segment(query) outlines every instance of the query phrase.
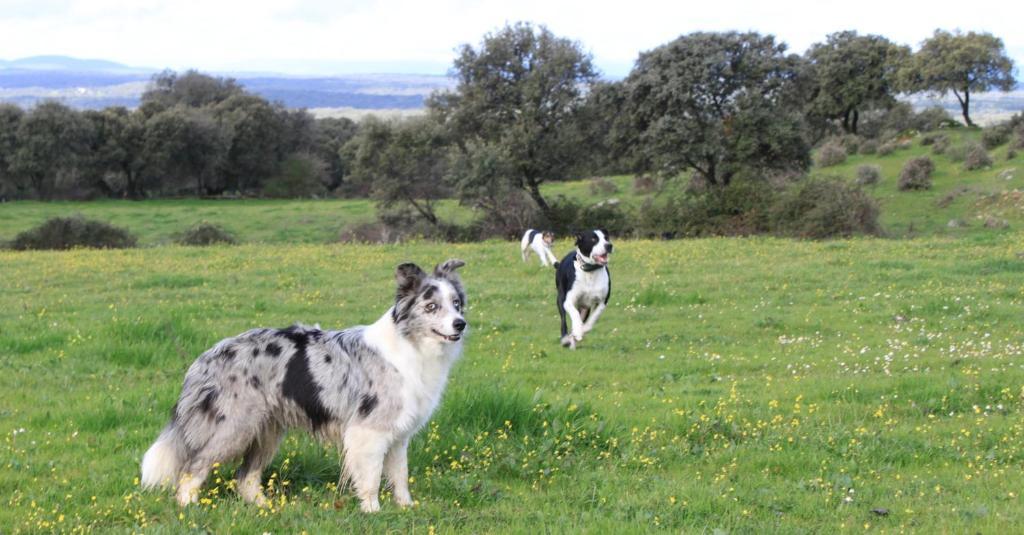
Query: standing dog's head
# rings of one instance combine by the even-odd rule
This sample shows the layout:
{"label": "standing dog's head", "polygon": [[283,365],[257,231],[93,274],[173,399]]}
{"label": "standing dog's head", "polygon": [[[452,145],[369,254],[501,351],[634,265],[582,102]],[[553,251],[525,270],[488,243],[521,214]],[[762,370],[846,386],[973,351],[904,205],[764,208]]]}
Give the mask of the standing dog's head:
{"label": "standing dog's head", "polygon": [[451,259],[436,266],[432,273],[428,274],[415,264],[407,263],[397,266],[396,271],[397,290],[395,304],[392,310],[392,317],[400,332],[404,335],[415,340],[432,339],[445,344],[460,342],[467,326],[464,316],[466,297],[461,281],[456,270],[466,264],[462,260]]}
{"label": "standing dog's head", "polygon": [[551,246],[553,242],[555,237],[553,231],[544,231],[542,234],[542,240],[546,245]]}
{"label": "standing dog's head", "polygon": [[613,248],[610,238],[607,231],[598,229],[580,232],[576,233],[576,240],[575,244],[578,253],[584,263],[602,266],[607,265]]}

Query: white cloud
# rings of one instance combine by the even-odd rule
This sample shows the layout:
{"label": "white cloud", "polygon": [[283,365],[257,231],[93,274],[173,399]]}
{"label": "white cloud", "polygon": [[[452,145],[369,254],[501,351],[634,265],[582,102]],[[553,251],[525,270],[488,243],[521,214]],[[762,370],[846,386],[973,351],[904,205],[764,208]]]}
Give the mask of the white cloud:
{"label": "white cloud", "polygon": [[688,32],[700,30],[752,30],[775,34],[798,52],[832,32],[848,29],[881,34],[899,42],[916,45],[938,27],[989,31],[1003,38],[1011,52],[1023,61],[1024,37],[1017,29],[1024,9],[1019,2],[967,7],[947,0],[902,2],[871,0],[855,2],[794,0],[701,2],[636,0],[630,2],[568,1],[471,2],[460,0],[382,0],[360,1],[291,0],[0,0],[0,50],[8,59],[41,54],[57,54],[109,59],[133,65],[214,70],[249,69],[327,72],[373,66],[443,70],[452,60],[454,47],[465,42],[478,43],[483,34],[511,21],[526,20],[549,26],[555,33],[581,41],[604,70],[622,75],[639,53]]}

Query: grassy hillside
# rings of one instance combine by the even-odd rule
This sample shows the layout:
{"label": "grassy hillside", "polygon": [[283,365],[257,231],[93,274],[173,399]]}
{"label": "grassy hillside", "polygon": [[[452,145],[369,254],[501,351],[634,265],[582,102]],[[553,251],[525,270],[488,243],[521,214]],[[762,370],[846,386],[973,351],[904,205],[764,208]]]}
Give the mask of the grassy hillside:
{"label": "grassy hillside", "polygon": [[[881,204],[883,226],[890,236],[949,235],[954,236],[991,233],[982,225],[989,216],[1008,221],[1011,228],[1024,228],[1024,169],[1024,154],[1007,161],[1007,144],[991,152],[994,163],[990,168],[964,172],[961,163],[954,162],[946,155],[933,155],[918,137],[911,139],[911,147],[886,155],[854,155],[838,166],[812,169],[813,173],[853,178],[857,167],[864,164],[879,165],[883,181],[869,189]],[[364,200],[188,200],[63,202],[17,202],[0,205],[0,240],[6,240],[52,216],[79,213],[124,226],[138,235],[143,245],[160,245],[172,241],[172,236],[203,220],[220,224],[235,232],[241,241],[272,243],[328,243],[336,240],[343,229],[375,219],[373,201]],[[611,191],[594,190],[592,180],[549,183],[542,187],[550,201],[562,196],[585,203],[595,203],[613,198],[638,207],[645,197],[634,192],[632,176],[614,176],[605,179],[615,186]],[[933,190],[900,193],[896,187],[900,170],[910,158],[929,155],[936,164]],[[441,201],[437,211],[445,218],[462,224],[469,221],[476,215],[454,201]],[[980,139],[980,130],[955,129],[943,132],[950,137],[953,145]],[[965,221],[966,226],[951,228],[947,224],[954,219]]]}
{"label": "grassy hillside", "polygon": [[[768,239],[713,239],[666,242],[618,241],[613,262],[614,293],[607,314],[575,353],[559,348],[551,271],[520,262],[514,244],[366,246],[289,245],[18,253],[0,251],[0,525],[4,532],[72,531],[231,532],[551,532],[584,531],[786,532],[891,531],[1009,533],[1023,531],[1024,375],[1021,322],[1024,234],[1009,233],[976,239],[858,240],[815,243]],[[223,466],[198,506],[180,511],[168,493],[141,493],[137,488],[138,461],[167,419],[185,370],[196,355],[219,339],[256,325],[283,326],[298,320],[331,328],[372,321],[389,306],[393,265],[409,259],[428,264],[451,256],[465,258],[471,333],[440,412],[411,448],[412,491],[420,506],[401,512],[386,498],[380,515],[364,516],[349,493],[336,493],[337,453],[297,434],[288,437],[269,472],[274,507],[262,510],[241,504],[229,487],[233,466]]]}
{"label": "grassy hillside", "polygon": [[[919,136],[911,139],[912,148],[896,151],[886,156],[872,155],[854,155],[841,165],[815,170],[820,173],[852,178],[856,177],[856,168],[861,165],[878,165],[882,172],[882,181],[870,190],[881,203],[882,224],[891,235],[901,237],[936,234],[961,235],[983,231],[984,218],[991,216],[1007,219],[1015,229],[1024,227],[1024,200],[1012,194],[1010,200],[1001,198],[1000,192],[1020,190],[1024,184],[1024,154],[1008,161],[1006,144],[990,152],[994,163],[990,168],[965,172],[961,163],[952,161],[949,156],[932,154],[931,147],[922,145]],[[935,164],[932,190],[926,191],[900,192],[897,188],[899,173],[906,161],[916,156],[929,156]],[[951,146],[970,141],[980,141],[980,131],[962,128],[940,132],[950,137]],[[948,222],[954,219],[960,219],[967,223],[968,227],[948,228]],[[954,197],[948,205],[940,200],[950,201],[947,197]]]}
{"label": "grassy hillside", "polygon": [[[375,220],[375,210],[373,200],[211,200],[181,199],[177,200],[133,201],[104,200],[85,202],[45,202],[23,201],[0,204],[0,241],[8,241],[20,232],[37,225],[51,217],[78,214],[107,221],[126,228],[137,235],[144,246],[168,244],[174,235],[201,221],[216,223],[236,233],[241,241],[272,243],[325,243],[336,241],[341,231],[348,227]],[[640,197],[634,194],[630,175],[607,178],[619,191],[595,195],[591,193],[590,181],[552,183],[544,186],[544,193],[553,200],[560,196],[596,202],[610,198],[617,198],[624,202],[638,203]],[[474,214],[454,201],[441,201],[438,213],[447,219],[464,223],[472,219]]]}

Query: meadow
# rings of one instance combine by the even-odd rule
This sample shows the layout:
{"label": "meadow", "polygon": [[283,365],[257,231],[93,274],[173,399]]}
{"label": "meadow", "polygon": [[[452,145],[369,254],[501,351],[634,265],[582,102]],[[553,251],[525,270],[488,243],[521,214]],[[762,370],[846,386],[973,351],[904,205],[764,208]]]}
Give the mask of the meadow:
{"label": "meadow", "polygon": [[[909,238],[924,236],[984,236],[992,232],[984,223],[991,218],[1006,222],[1011,229],[1024,227],[1024,155],[1008,158],[1008,143],[991,151],[993,166],[968,172],[947,154],[932,154],[931,147],[921,144],[921,136],[908,138],[909,146],[887,155],[852,155],[839,165],[811,170],[812,174],[854,179],[859,165],[878,165],[882,177],[879,184],[866,188],[878,201],[881,209],[881,223],[888,237]],[[374,202],[366,199],[166,199],[141,202],[121,200],[39,202],[23,201],[0,204],[0,243],[52,217],[78,214],[106,221],[128,229],[138,236],[141,246],[157,246],[173,243],[176,235],[203,221],[214,223],[230,231],[242,242],[319,244],[336,242],[345,231],[375,220]],[[633,176],[620,175],[602,178],[607,190],[593,187],[593,179],[544,183],[541,191],[550,201],[563,197],[585,204],[594,204],[613,199],[636,208],[655,193],[639,193],[634,189]],[[928,155],[935,164],[932,189],[926,191],[900,192],[897,187],[899,172],[908,159]],[[480,215],[453,200],[445,199],[437,202],[437,214],[445,220],[464,225]],[[951,146],[980,140],[980,130],[959,128],[942,131],[950,140]]]}
{"label": "meadow", "polygon": [[[559,347],[552,272],[520,261],[516,243],[372,245],[302,244],[196,248],[172,246],[116,251],[0,253],[0,531],[18,533],[47,531],[312,533],[323,532],[643,532],[661,530],[718,533],[904,531],[1006,533],[1024,530],[1024,417],[1024,334],[1021,323],[1024,235],[1007,231],[959,239],[937,236],[908,240],[859,239],[812,243],[764,238],[618,242],[612,263],[613,297],[597,328],[574,353]],[[337,491],[338,454],[300,434],[290,434],[266,476],[272,508],[244,506],[231,489],[233,466],[221,466],[197,506],[180,510],[170,494],[139,491],[138,460],[166,421],[188,364],[215,341],[256,325],[285,326],[297,320],[333,329],[374,320],[387,309],[393,290],[392,269],[403,260],[432,264],[451,256],[465,258],[471,332],[441,408],[410,448],[411,487],[418,506],[402,511],[386,497],[381,514],[362,515],[351,493]]]}

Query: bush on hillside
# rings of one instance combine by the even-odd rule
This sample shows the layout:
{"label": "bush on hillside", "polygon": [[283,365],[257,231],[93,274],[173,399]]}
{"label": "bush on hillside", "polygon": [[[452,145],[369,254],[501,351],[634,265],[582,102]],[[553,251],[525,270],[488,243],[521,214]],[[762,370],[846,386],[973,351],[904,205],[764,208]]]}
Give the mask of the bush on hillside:
{"label": "bush on hillside", "polygon": [[782,194],[772,208],[770,218],[773,231],[780,235],[812,239],[821,239],[859,235],[881,235],[881,227],[878,220],[879,210],[876,201],[859,187],[842,180],[829,178],[812,178],[793,185]]}
{"label": "bush on hillside", "polygon": [[922,135],[920,143],[923,146],[929,146],[933,145],[941,140],[946,139],[948,140],[948,136],[946,134],[936,133],[929,133]]}
{"label": "bush on hillside", "polygon": [[598,177],[591,179],[589,186],[591,195],[604,195],[616,193],[619,191],[618,186],[612,181],[604,177]]}
{"label": "bush on hillside", "polygon": [[985,148],[979,145],[972,146],[965,157],[963,165],[964,170],[970,171],[985,168],[991,166],[993,162]]}
{"label": "bush on hillside", "polygon": [[10,248],[17,250],[61,250],[79,247],[92,248],[106,248],[115,249],[136,247],[137,239],[126,230],[101,221],[91,220],[78,215],[70,217],[54,217],[36,227],[18,234],[10,244]]}
{"label": "bush on hillside", "polygon": [[968,140],[948,147],[945,152],[946,156],[953,162],[961,162],[965,161],[969,153],[976,148],[982,148],[978,142]]}
{"label": "bush on hillside", "polygon": [[874,154],[878,152],[879,144],[877,140],[871,139],[867,139],[862,142],[859,148],[859,153],[863,155],[870,155]]}
{"label": "bush on hillside", "polygon": [[897,148],[897,143],[894,141],[887,141],[880,144],[877,149],[877,154],[881,156],[886,156],[893,153]]}
{"label": "bush on hillside", "polygon": [[327,166],[325,162],[316,156],[305,153],[297,153],[289,156],[282,162],[279,172],[265,183],[263,190],[264,195],[275,198],[305,198],[322,195],[326,192]]}
{"label": "bush on hillside", "polygon": [[567,235],[582,229],[604,228],[613,236],[624,236],[633,234],[637,215],[631,210],[615,199],[611,199],[589,206],[585,206],[577,201],[563,197],[560,197],[551,203],[552,211],[557,219],[549,222],[547,226],[558,235]]}
{"label": "bush on hillside", "polygon": [[816,156],[816,164],[820,167],[828,167],[844,163],[847,157],[847,151],[845,147],[838,142],[830,141],[820,147]]}
{"label": "bush on hillside", "polygon": [[636,224],[638,234],[647,237],[683,237],[752,235],[770,231],[768,213],[778,194],[778,189],[763,182],[752,180],[741,180],[723,188],[712,187],[699,190],[690,190],[647,200],[638,213]]}
{"label": "bush on hillside", "polygon": [[958,124],[949,114],[945,109],[937,106],[932,106],[914,114],[911,123],[912,128],[921,132],[929,132],[941,128],[958,126]]}
{"label": "bush on hillside", "polygon": [[900,191],[921,190],[926,190],[932,187],[931,175],[934,170],[934,165],[931,159],[926,156],[922,156],[911,159],[906,163],[901,171],[898,183],[898,188]]}
{"label": "bush on hillside", "polygon": [[950,145],[950,139],[946,136],[941,136],[936,139],[931,146],[931,152],[936,155],[945,154]]}
{"label": "bush on hillside", "polygon": [[1002,145],[1009,141],[1013,133],[1012,129],[1008,123],[1004,123],[991,126],[983,129],[981,137],[981,143],[984,148],[990,150]]}
{"label": "bush on hillside", "polygon": [[177,244],[192,246],[206,246],[218,244],[234,244],[238,242],[233,235],[222,227],[215,224],[203,221],[197,224],[179,235],[175,240]]}
{"label": "bush on hillside", "polygon": [[642,195],[653,193],[658,189],[658,183],[654,176],[646,174],[642,174],[634,177],[633,184],[633,189],[635,194]]}
{"label": "bush on hillside", "polygon": [[858,166],[856,171],[857,177],[856,181],[858,185],[867,186],[877,185],[881,178],[881,171],[879,166],[866,164]]}

